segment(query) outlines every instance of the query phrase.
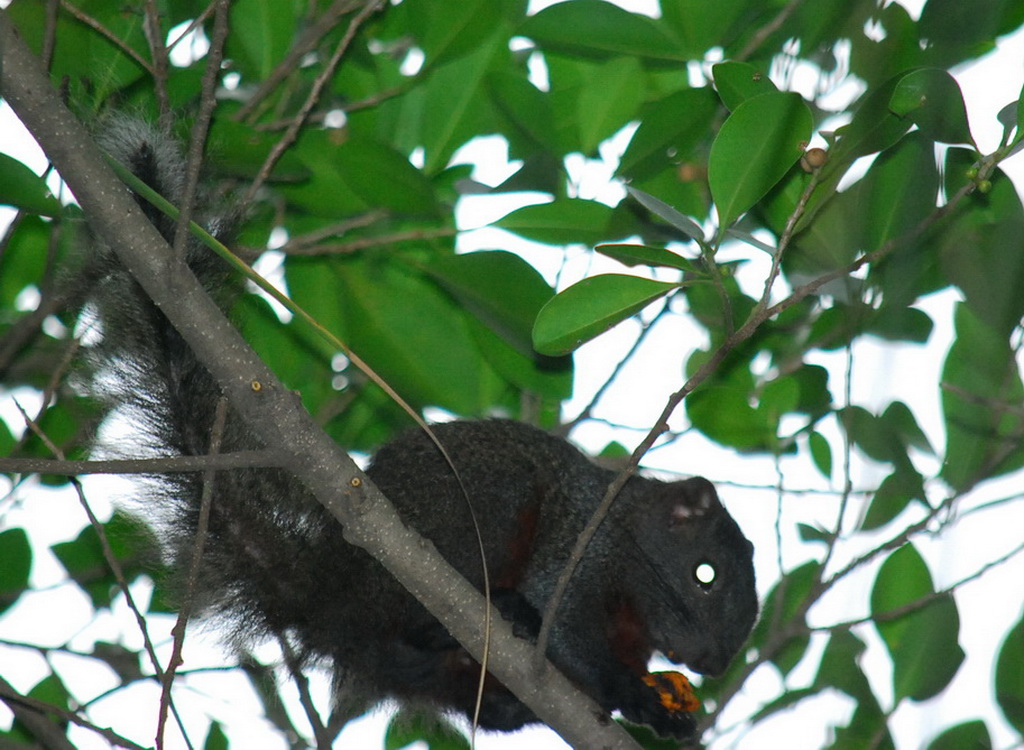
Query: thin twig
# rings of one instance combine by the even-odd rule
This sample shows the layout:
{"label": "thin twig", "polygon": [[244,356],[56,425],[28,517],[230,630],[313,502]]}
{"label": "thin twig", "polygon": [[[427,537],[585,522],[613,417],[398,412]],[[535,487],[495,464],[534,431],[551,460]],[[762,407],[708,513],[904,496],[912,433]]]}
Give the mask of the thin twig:
{"label": "thin twig", "polygon": [[358,14],[352,19],[347,30],[324,69],[315,79],[308,95],[287,131],[274,146],[245,195],[241,202],[243,207],[252,201],[285,151],[296,141],[299,132],[313,108],[319,100],[322,90],[333,77],[335,70],[354,39],[356,33],[365,21],[382,7],[384,0],[369,0]]}

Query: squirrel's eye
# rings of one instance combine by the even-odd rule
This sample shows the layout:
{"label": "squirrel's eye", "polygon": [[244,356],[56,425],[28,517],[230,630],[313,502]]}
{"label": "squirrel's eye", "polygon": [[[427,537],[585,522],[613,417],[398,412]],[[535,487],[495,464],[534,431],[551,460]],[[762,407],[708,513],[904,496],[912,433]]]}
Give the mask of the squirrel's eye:
{"label": "squirrel's eye", "polygon": [[695,567],[693,573],[694,579],[703,589],[708,590],[711,588],[715,581],[717,574],[715,567],[710,563],[706,562],[702,562]]}

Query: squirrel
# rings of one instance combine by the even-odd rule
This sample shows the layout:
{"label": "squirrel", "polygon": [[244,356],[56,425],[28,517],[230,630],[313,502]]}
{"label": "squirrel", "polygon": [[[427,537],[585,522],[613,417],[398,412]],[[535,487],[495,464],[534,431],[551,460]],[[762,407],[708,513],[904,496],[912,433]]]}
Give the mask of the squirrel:
{"label": "squirrel", "polygon": [[[279,469],[245,468],[217,472],[206,540],[192,606],[223,625],[228,641],[243,645],[269,636],[287,639],[299,664],[327,663],[351,717],[386,699],[473,716],[480,667],[430,613],[366,552],[345,542],[340,525],[296,479]],[[669,483],[634,475],[625,484],[583,556],[558,611],[546,656],[604,709],[667,736],[686,738],[694,734],[696,702],[684,677],[675,672],[648,674],[647,663],[655,651],[702,674],[719,675],[742,646],[758,615],[751,544],[722,505],[711,482],[699,477]],[[509,419],[455,421],[432,426],[458,471],[462,485],[434,443],[420,429],[407,432],[377,450],[366,472],[396,507],[406,523],[433,542],[440,553],[477,588],[483,590],[480,556],[463,486],[478,519],[489,572],[492,601],[520,636],[535,639],[550,594],[577,538],[614,477],[566,441],[537,428]],[[97,240],[89,259],[96,279],[90,302],[102,336],[93,348],[94,390],[137,425],[144,445],[159,455],[204,455],[209,452],[213,419],[222,390],[163,315],[110,252]],[[181,198],[184,170],[178,144],[168,135],[136,120],[114,120],[97,137],[101,146],[172,203]],[[191,563],[202,489],[199,475],[182,473],[156,477],[146,493],[173,570],[186,571]],[[477,721],[482,729],[509,731],[540,720],[508,690],[488,676]],[[220,258],[190,238],[187,251],[191,267],[225,307],[231,277]],[[262,448],[259,438],[229,408],[221,452]],[[175,223],[140,199],[139,204],[165,237],[173,237]],[[210,231],[224,239],[231,233],[230,223],[212,222]]]}

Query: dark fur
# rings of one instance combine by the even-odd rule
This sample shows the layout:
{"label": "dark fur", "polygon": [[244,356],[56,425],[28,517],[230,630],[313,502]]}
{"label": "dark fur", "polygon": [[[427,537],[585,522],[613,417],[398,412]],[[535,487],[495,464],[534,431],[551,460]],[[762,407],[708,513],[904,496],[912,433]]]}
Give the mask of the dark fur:
{"label": "dark fur", "polygon": [[[241,642],[270,635],[287,636],[304,660],[330,661],[339,684],[359,695],[364,706],[392,696],[472,715],[478,667],[435,619],[367,554],[343,541],[340,527],[300,485],[278,470],[246,469],[218,473],[196,605],[206,614],[220,615]],[[667,735],[686,736],[695,728],[691,714],[663,708],[654,689],[640,681],[654,650],[703,673],[721,673],[746,639],[757,614],[751,546],[719,501],[711,484],[700,478],[670,483],[635,477],[628,482],[591,543],[562,604],[548,654],[553,662],[601,705]],[[614,477],[563,440],[518,422],[496,420],[455,422],[433,428],[457,466],[480,521],[491,572],[494,602],[520,635],[535,637],[544,605],[577,536]],[[219,387],[130,277],[101,251],[95,255],[103,277],[94,299],[105,337],[97,351],[111,400],[140,424],[153,453],[195,455],[207,452]],[[414,430],[379,449],[367,473],[399,509],[405,521],[434,542],[442,555],[480,589],[482,585],[479,555],[465,498],[448,465],[426,435]],[[130,120],[107,130],[103,145],[173,201],[182,187],[177,152],[168,139]],[[154,497],[168,519],[165,535],[172,564],[184,571],[190,562],[201,487],[197,474],[163,478]],[[483,728],[511,730],[537,719],[501,685],[489,679],[479,722]],[[211,289],[224,286],[226,278],[205,248],[190,247],[192,265]],[[230,414],[222,451],[261,447],[239,420]],[[699,564],[711,563],[718,573],[713,585],[702,585],[694,575]],[[148,211],[166,236],[174,223]]]}

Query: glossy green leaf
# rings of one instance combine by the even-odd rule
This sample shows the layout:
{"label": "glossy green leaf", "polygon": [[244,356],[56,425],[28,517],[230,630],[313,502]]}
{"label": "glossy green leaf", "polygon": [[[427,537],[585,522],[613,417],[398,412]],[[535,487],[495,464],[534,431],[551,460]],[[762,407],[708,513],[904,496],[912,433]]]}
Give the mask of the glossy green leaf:
{"label": "glossy green leaf", "polygon": [[230,23],[233,33],[228,36],[225,54],[240,71],[259,80],[267,77],[278,63],[283,59],[297,34],[298,10],[293,4],[276,0],[238,0],[231,4]]}
{"label": "glossy green leaf", "polygon": [[587,278],[559,293],[540,310],[533,331],[533,342],[537,351],[549,355],[560,355],[570,352],[638,312],[652,302],[677,289],[679,285],[633,276],[608,274]]}
{"label": "glossy green leaf", "polygon": [[640,123],[620,161],[617,173],[635,180],[644,179],[654,174],[675,168],[679,162],[689,159],[703,139],[707,138],[714,118],[718,110],[718,102],[713,92],[707,88],[687,88],[668,95],[642,110]]}
{"label": "glossy green leaf", "polygon": [[889,107],[893,93],[906,73],[894,77],[867,95],[855,112],[850,123],[837,129],[835,134],[838,138],[836,146],[829,154],[835,161],[847,164],[857,157],[883,150],[895,144],[908,132],[912,123],[896,115]]}
{"label": "glossy green leaf", "polygon": [[527,206],[514,211],[497,221],[495,225],[535,241],[556,245],[579,243],[591,246],[610,239],[608,232],[612,217],[612,210],[603,204],[592,201],[573,199],[561,199],[550,203]]}
{"label": "glossy green leaf", "polygon": [[658,267],[673,268],[691,273],[702,273],[694,262],[666,249],[642,245],[622,244],[601,244],[595,246],[595,250],[603,255],[610,257],[628,266],[646,265],[652,267]]}
{"label": "glossy green leaf", "polygon": [[480,42],[477,48],[465,55],[442,64],[432,70],[424,86],[415,89],[402,99],[404,110],[399,117],[405,131],[414,123],[419,126],[400,134],[411,136],[402,152],[406,153],[421,145],[425,151],[424,173],[434,175],[446,168],[456,150],[479,133],[484,123],[489,121],[491,105],[486,95],[488,76],[500,55],[507,53],[507,39],[496,26],[491,35]]}
{"label": "glossy green leaf", "polygon": [[729,386],[714,385],[701,388],[689,396],[686,401],[686,411],[693,426],[709,438],[725,446],[741,450],[766,450],[775,443],[775,439],[778,416],[751,405],[746,390]]}
{"label": "glossy green leaf", "polygon": [[962,723],[947,729],[929,743],[926,750],[992,750],[992,741],[985,723],[980,719]]}
{"label": "glossy green leaf", "polygon": [[[956,337],[943,367],[941,397],[947,437],[942,476],[954,489],[967,488],[984,476],[997,476],[1024,465],[1024,454],[1019,447],[1019,437],[1024,427],[1019,410],[1010,406],[1024,402],[1024,391],[1014,353],[1006,337],[979,318],[966,304],[960,303],[955,312]],[[993,463],[997,457],[1003,458],[997,463]]]}
{"label": "glossy green leaf", "polygon": [[538,312],[555,294],[536,270],[517,255],[501,251],[485,251],[437,258],[426,267],[427,272],[432,276],[467,309],[474,313],[506,341],[522,353],[531,356],[535,354],[532,345],[532,329]]}
{"label": "glossy green leaf", "polygon": [[999,651],[996,664],[995,685],[996,701],[1005,718],[1019,733],[1024,734],[1024,618],[1015,624],[1007,634]]}
{"label": "glossy green leaf", "polygon": [[758,95],[778,91],[775,85],[765,73],[749,63],[733,61],[729,61],[716,64],[712,67],[712,74],[715,87],[722,101],[729,110],[733,111],[746,100]]}
{"label": "glossy green leaf", "polygon": [[0,204],[12,206],[25,211],[46,216],[55,216],[61,211],[60,202],[51,194],[44,181],[21,162],[5,154],[0,153]]}
{"label": "glossy green leaf", "polygon": [[482,38],[486,37],[495,25],[495,4],[490,0],[469,0],[453,3],[436,3],[429,0],[412,0],[406,3],[410,27],[417,35],[417,39],[426,57],[426,65],[434,65],[467,54],[477,46]]}
{"label": "glossy green leaf", "polygon": [[887,241],[895,240],[910,232],[936,209],[939,186],[939,179],[934,142],[918,133],[907,135],[896,145],[879,155],[862,181],[852,188],[856,203],[856,226],[864,252],[874,250]]}
{"label": "glossy green leaf", "polygon": [[962,93],[957,82],[947,71],[934,68],[928,68],[914,71],[901,78],[894,90],[889,105],[890,110],[898,116],[908,118],[917,125],[926,136],[935,141],[953,144],[973,144]]}
{"label": "glossy green leaf", "polygon": [[433,214],[437,208],[432,185],[423,173],[412,165],[407,158],[389,145],[372,139],[349,137],[345,142],[333,151],[332,155],[339,173],[352,193],[363,199],[368,206],[388,209],[398,213],[428,215]]}
{"label": "glossy green leaf", "polygon": [[556,136],[551,102],[549,96],[539,90],[524,75],[517,73],[495,72],[487,76],[487,89],[501,114],[509,120],[513,127],[507,128],[512,146],[519,140],[529,141],[552,154],[558,152],[558,140]]}
{"label": "glossy green leaf", "polygon": [[737,26],[757,5],[749,0],[716,0],[712,3],[705,0],[673,0],[661,3],[661,10],[666,22],[681,39],[689,59],[702,59],[705,51],[717,45],[726,46],[726,55],[730,56],[729,44],[737,35]]}
{"label": "glossy green leaf", "polygon": [[496,376],[486,365],[467,326],[464,313],[438,285],[412,269],[377,257],[344,259],[291,259],[286,270],[291,297],[325,327],[337,334],[408,402],[416,406],[434,404],[461,414],[477,414],[498,385]]}
{"label": "glossy green leaf", "polygon": [[233,308],[233,317],[250,346],[288,387],[301,395],[303,405],[314,415],[326,405],[338,396],[333,380],[335,376],[330,364],[333,353],[326,344],[311,336],[303,325],[295,323],[283,323],[265,299],[254,294],[241,295]]}
{"label": "glossy green leaf", "polygon": [[772,92],[744,101],[725,121],[712,146],[709,158],[708,177],[712,195],[718,208],[721,227],[727,227],[766,194],[780,180],[799,158],[811,135],[812,117],[807,105],[797,93]]}
{"label": "glossy green leaf", "polygon": [[577,100],[578,114],[577,119],[582,148],[585,154],[595,153],[600,142],[611,136],[635,116],[636,109],[644,98],[643,71],[635,58],[614,58],[600,65],[588,82],[579,90]]}
{"label": "glossy green leaf", "polygon": [[[552,400],[556,403],[571,396],[573,387],[573,360],[572,356],[552,357],[542,355],[533,350],[531,345],[529,353],[524,353],[510,344],[476,316],[467,316],[466,321],[473,338],[487,362],[501,378],[529,394]],[[514,404],[518,409],[520,404]]]}
{"label": "glossy green leaf", "polygon": [[543,48],[603,58],[625,56],[644,58],[659,61],[683,61],[687,59],[676,41],[669,36],[660,24],[642,15],[631,13],[603,0],[575,0],[570,2],[551,5],[526,20],[519,30],[520,34],[534,40]]}
{"label": "glossy green leaf", "polygon": [[628,194],[657,216],[687,236],[699,242],[704,242],[704,231],[695,221],[659,199],[641,190],[628,186],[627,190]]}
{"label": "glossy green leaf", "polygon": [[882,565],[871,595],[871,611],[876,620],[875,625],[888,650],[894,666],[893,687],[896,701],[909,698],[920,702],[937,695],[951,682],[964,658],[964,653],[959,643],[959,617],[955,601],[950,594],[941,595],[917,608],[891,619],[891,615],[903,608],[934,596],[935,592],[927,565],[912,544],[906,544],[891,554]]}
{"label": "glossy green leaf", "polygon": [[0,532],[0,613],[10,607],[28,587],[28,583],[32,562],[32,551],[24,529],[14,528]]}

